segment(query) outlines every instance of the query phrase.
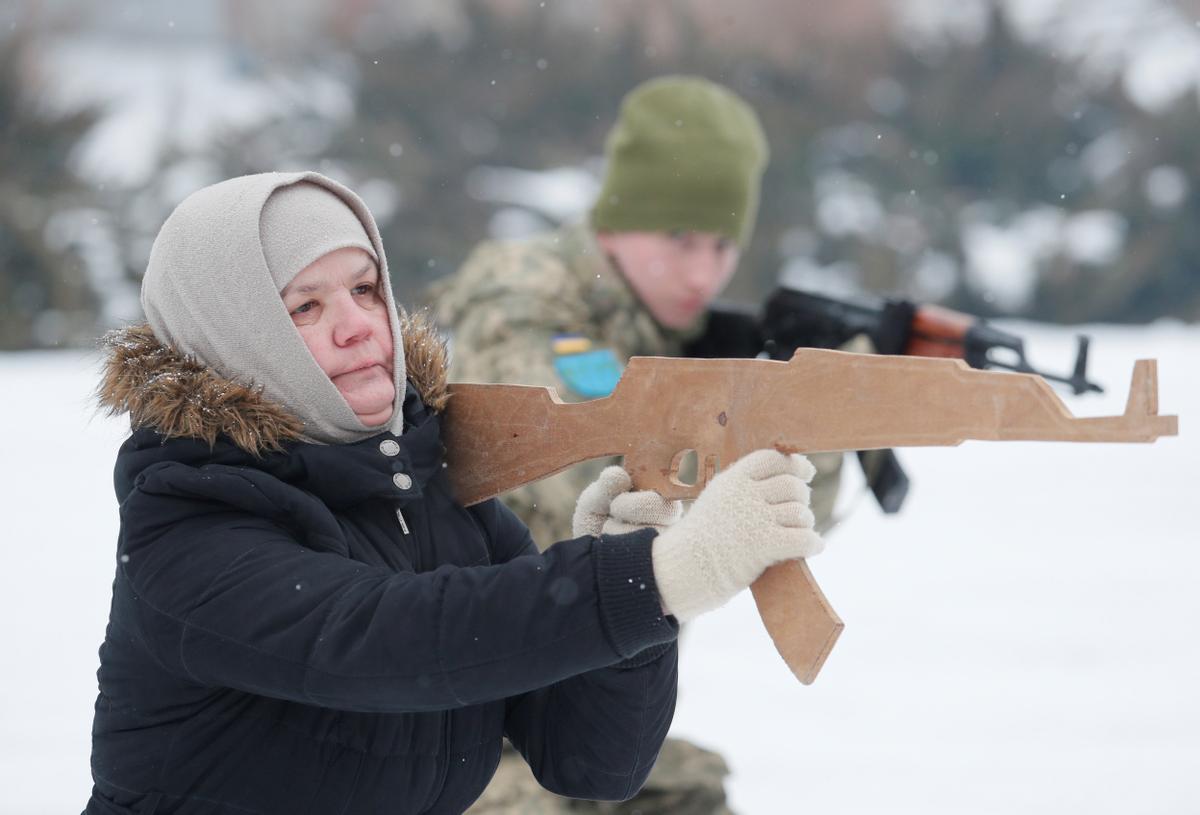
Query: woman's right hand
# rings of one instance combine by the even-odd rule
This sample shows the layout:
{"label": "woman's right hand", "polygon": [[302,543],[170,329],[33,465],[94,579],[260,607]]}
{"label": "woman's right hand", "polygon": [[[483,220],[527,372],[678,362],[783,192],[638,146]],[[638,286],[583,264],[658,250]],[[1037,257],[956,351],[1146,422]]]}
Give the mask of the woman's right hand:
{"label": "woman's right hand", "polygon": [[655,578],[664,610],[683,622],[722,605],[753,582],[768,567],[784,560],[810,557],[821,552],[825,544],[813,529],[814,517],[809,505],[811,492],[808,484],[816,472],[805,456],[764,449],[747,455],[711,480],[682,519],[654,538],[652,556]]}
{"label": "woman's right hand", "polygon": [[654,491],[632,491],[632,478],[622,467],[614,465],[604,469],[596,480],[582,492],[577,502],[572,523],[574,536],[610,534],[621,534],[650,527],[661,533],[684,515],[681,501],[664,499]]}

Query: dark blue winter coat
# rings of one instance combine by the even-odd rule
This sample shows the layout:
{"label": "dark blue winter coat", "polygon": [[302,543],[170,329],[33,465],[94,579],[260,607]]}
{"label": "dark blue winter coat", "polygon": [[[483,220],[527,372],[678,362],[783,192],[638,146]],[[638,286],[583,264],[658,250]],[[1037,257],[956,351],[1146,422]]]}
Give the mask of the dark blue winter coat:
{"label": "dark blue winter coat", "polygon": [[[565,796],[620,800],[634,795],[649,773],[673,715],[676,686],[675,623],[661,614],[650,559],[651,531],[561,542],[539,555],[522,523],[496,500],[466,509],[454,503],[443,466],[438,420],[410,385],[404,405],[407,431],[350,445],[285,444],[284,451],[255,456],[221,434],[214,441],[176,437],[144,425],[121,447],[114,476],[121,520],[110,620],[101,653],[91,764],[95,785],[86,813],[459,813],[478,797],[494,772],[505,736],[523,753],[542,785]],[[136,374],[133,386],[152,381],[162,362],[155,359]]]}

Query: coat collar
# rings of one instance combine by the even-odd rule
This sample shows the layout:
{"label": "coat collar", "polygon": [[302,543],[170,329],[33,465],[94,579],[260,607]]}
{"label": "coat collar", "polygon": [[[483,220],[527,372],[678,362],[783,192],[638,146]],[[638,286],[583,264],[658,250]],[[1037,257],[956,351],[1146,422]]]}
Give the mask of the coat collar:
{"label": "coat collar", "polygon": [[171,462],[198,468],[214,465],[223,468],[253,468],[267,473],[286,483],[311,493],[332,509],[343,509],[371,499],[383,499],[402,505],[421,499],[430,481],[444,468],[439,417],[427,408],[411,383],[404,399],[405,433],[399,437],[388,431],[354,444],[328,445],[294,441],[281,442],[279,449],[256,456],[236,445],[229,436],[221,435],[212,444],[195,437],[168,437],[151,427],[136,429],[119,451],[114,478],[115,491],[121,502],[131,492],[140,474],[155,464]]}
{"label": "coat collar", "polygon": [[313,493],[334,510],[349,507],[370,499],[384,499],[403,505],[421,498],[430,480],[442,469],[444,448],[441,442],[439,417],[425,407],[415,389],[409,385],[404,402],[405,430],[402,437],[386,432],[354,444],[328,445],[290,442],[283,452],[268,454],[257,466],[286,482]]}
{"label": "coat collar", "polygon": [[[300,438],[303,422],[280,406],[267,400],[255,383],[227,380],[206,365],[161,342],[146,324],[111,331],[101,339],[107,354],[97,395],[99,406],[113,416],[129,413],[133,429],[152,428],[165,438],[196,438],[214,445],[219,436],[227,436],[237,447],[255,456],[282,449],[283,443]],[[436,413],[442,411],[448,398],[446,349],[434,326],[423,314],[401,315],[400,322],[405,351],[407,381],[414,387],[423,404]]]}
{"label": "coat collar", "polygon": [[114,416],[129,412],[134,434],[121,448],[114,482],[120,500],[131,490],[137,475],[152,464],[171,460],[197,467],[211,464],[260,469],[318,496],[332,508],[349,506],[370,498],[384,498],[403,503],[420,498],[428,481],[441,469],[443,452],[438,415],[448,401],[445,348],[433,325],[421,314],[400,319],[406,352],[407,384],[403,406],[405,430],[401,437],[386,432],[355,444],[327,445],[300,442],[301,421],[265,398],[253,384],[225,380],[209,368],[157,340],[148,326],[141,325],[110,332],[103,340],[108,352],[97,394],[101,406]]}

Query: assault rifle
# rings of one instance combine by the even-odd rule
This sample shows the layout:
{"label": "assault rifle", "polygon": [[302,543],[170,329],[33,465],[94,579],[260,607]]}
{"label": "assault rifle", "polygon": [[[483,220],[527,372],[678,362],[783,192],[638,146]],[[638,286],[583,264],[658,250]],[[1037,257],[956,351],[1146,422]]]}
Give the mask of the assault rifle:
{"label": "assault rifle", "polygon": [[[1104,390],[1086,377],[1089,337],[1078,334],[1076,360],[1069,376],[1035,369],[1028,360],[1022,338],[989,325],[984,319],[946,308],[899,299],[871,298],[839,299],[782,286],[769,297],[761,313],[730,306],[719,306],[710,311],[706,332],[685,349],[685,356],[696,358],[752,358],[761,356],[787,362],[798,348],[840,349],[859,335],[869,338],[874,351],[880,354],[961,359],[975,369],[998,369],[1037,375],[1047,380],[1069,386],[1075,395]],[[898,513],[908,492],[909,480],[892,449],[857,453],[871,491],[884,513]]]}

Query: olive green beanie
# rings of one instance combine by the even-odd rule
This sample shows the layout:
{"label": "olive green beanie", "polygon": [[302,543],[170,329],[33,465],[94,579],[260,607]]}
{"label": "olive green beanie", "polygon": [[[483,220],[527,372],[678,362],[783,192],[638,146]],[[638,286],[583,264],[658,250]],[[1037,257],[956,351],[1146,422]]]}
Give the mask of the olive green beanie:
{"label": "olive green beanie", "polygon": [[602,190],[591,212],[591,224],[597,231],[661,231],[684,230],[723,234],[745,246],[752,235],[759,197],[761,175],[768,157],[768,147],[759,120],[751,107],[726,88],[699,77],[667,76],[644,82],[625,96],[618,119],[606,141],[607,168]]}

